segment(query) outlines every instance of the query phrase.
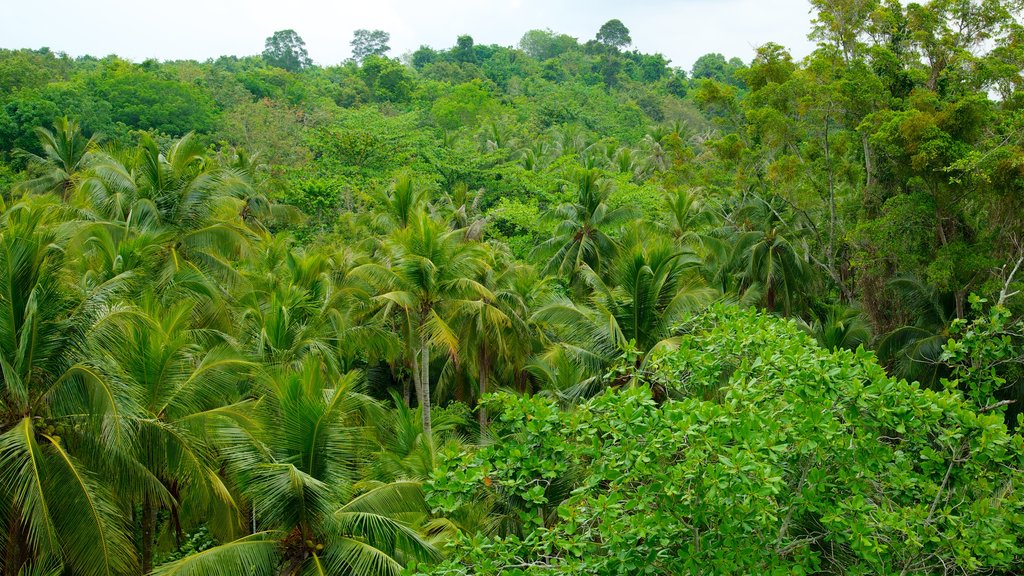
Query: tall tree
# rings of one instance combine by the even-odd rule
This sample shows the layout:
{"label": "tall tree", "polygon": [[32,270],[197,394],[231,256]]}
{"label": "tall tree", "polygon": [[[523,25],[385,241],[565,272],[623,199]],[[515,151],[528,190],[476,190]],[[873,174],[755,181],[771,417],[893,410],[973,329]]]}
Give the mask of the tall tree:
{"label": "tall tree", "polygon": [[117,501],[119,482],[135,464],[122,456],[131,439],[124,420],[130,409],[115,382],[104,373],[101,362],[86,352],[88,330],[117,312],[110,306],[125,282],[121,276],[88,290],[67,281],[63,258],[70,239],[67,226],[60,226],[64,209],[49,198],[35,198],[7,209],[0,219],[0,329],[0,514],[5,574],[68,572],[93,576],[137,573],[138,562],[123,511]]}
{"label": "tall tree", "polygon": [[289,71],[296,72],[310,66],[312,63],[303,40],[294,30],[289,29],[276,32],[265,40],[265,47],[262,53],[263,59],[269,64]]}
{"label": "tall tree", "polygon": [[575,198],[573,202],[562,204],[550,212],[548,217],[557,220],[554,236],[537,247],[537,254],[550,254],[545,267],[546,272],[571,277],[584,265],[599,273],[603,270],[605,261],[613,256],[619,245],[611,234],[615,227],[623,224],[637,212],[630,207],[610,208],[606,202],[610,193],[610,182],[602,177],[597,169],[580,170],[574,174]]}
{"label": "tall tree", "polygon": [[602,25],[596,35],[596,40],[601,43],[607,46],[621,49],[629,46],[632,42],[629,29],[618,19],[612,19]]}
{"label": "tall tree", "polygon": [[337,380],[326,380],[316,361],[309,361],[299,370],[272,371],[260,384],[261,402],[254,412],[269,433],[256,438],[240,434],[232,436],[236,442],[225,453],[228,471],[244,489],[253,509],[253,534],[160,566],[153,572],[154,576],[224,574],[349,574],[363,576],[398,576],[406,562],[428,560],[437,554],[408,521],[427,512],[419,482],[360,485],[354,465],[359,457],[359,426],[366,417],[381,417],[369,400],[357,391],[358,374],[349,374]]}
{"label": "tall tree", "polygon": [[451,356],[458,354],[460,343],[451,322],[461,310],[474,305],[481,298],[494,298],[493,294],[474,278],[484,266],[480,245],[465,241],[465,230],[452,231],[421,211],[406,228],[395,231],[387,242],[390,265],[369,264],[359,268],[378,281],[382,288],[378,300],[400,313],[403,334],[409,343],[413,378],[422,415],[424,435],[431,438],[430,360],[432,346],[438,346]]}
{"label": "tall tree", "polygon": [[388,43],[390,40],[390,36],[387,32],[380,30],[373,30],[359,29],[354,32],[352,40],[350,44],[352,48],[352,57],[356,62],[361,62],[368,56],[385,56],[390,49]]}

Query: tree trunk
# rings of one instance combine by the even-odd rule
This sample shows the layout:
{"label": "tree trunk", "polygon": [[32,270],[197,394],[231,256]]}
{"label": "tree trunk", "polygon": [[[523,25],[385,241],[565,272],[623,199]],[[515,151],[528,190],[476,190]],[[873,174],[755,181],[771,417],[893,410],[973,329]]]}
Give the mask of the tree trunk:
{"label": "tree trunk", "polygon": [[483,347],[481,347],[478,354],[479,366],[479,379],[478,377],[479,392],[477,400],[477,405],[479,428],[480,435],[483,436],[488,425],[488,416],[486,408],[481,402],[483,396],[487,393],[488,389],[489,370],[488,359]]}
{"label": "tree trunk", "polygon": [[869,207],[870,214],[870,204],[868,200],[873,191],[874,184],[873,167],[870,144],[866,133],[862,133],[861,135],[864,158],[865,171],[866,175],[865,186],[862,197],[862,203],[865,207]]}
{"label": "tree trunk", "polygon": [[152,568],[152,564],[154,537],[156,518],[155,509],[148,501],[144,501],[142,506],[143,510],[141,532],[142,530],[142,556],[141,575],[149,574]]}
{"label": "tree trunk", "polygon": [[[406,408],[411,407],[410,383],[408,378],[402,375],[401,380],[402,384],[402,399]],[[413,366],[412,371],[415,372],[415,361]],[[414,376],[415,379],[415,373]]]}
{"label": "tree trunk", "polygon": [[429,368],[430,352],[425,327],[421,325],[420,334],[420,352],[421,356],[419,370],[420,368],[420,381],[418,393],[418,398],[422,412],[423,435],[427,438],[431,438],[431,417]]}
{"label": "tree trunk", "polygon": [[28,557],[28,545],[21,524],[21,513],[16,505],[10,510],[8,532],[7,547],[4,565],[6,574],[18,574]]}

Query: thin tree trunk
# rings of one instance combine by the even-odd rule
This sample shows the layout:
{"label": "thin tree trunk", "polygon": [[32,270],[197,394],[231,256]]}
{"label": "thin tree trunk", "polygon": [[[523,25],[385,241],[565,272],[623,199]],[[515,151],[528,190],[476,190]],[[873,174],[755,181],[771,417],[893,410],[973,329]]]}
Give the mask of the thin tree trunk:
{"label": "thin tree trunk", "polygon": [[[410,382],[408,377],[407,377],[399,371],[399,374],[395,374],[395,370],[392,370],[392,374],[401,379],[402,390],[401,395],[405,407],[411,407],[410,403],[411,399],[410,394]],[[415,379],[415,361],[413,361],[413,366],[412,368],[413,376]],[[408,368],[408,363],[404,366]]]}
{"label": "thin tree trunk", "polygon": [[835,195],[835,187],[829,136],[829,128],[830,118],[826,114],[824,132],[824,151],[828,177],[829,225],[829,231],[827,261],[830,271],[834,277],[839,275],[836,273],[835,248],[836,223],[837,219]]}
{"label": "thin tree trunk", "polygon": [[481,345],[478,353],[479,367],[479,394],[477,400],[478,419],[480,435],[483,436],[488,425],[488,414],[486,408],[481,402],[482,398],[486,394],[488,390],[489,368],[487,355]]}
{"label": "thin tree trunk", "polygon": [[420,334],[420,372],[419,401],[422,412],[423,435],[427,438],[431,438],[431,417],[429,367],[429,345],[425,331],[425,327],[421,325]]}
{"label": "thin tree trunk", "polygon": [[142,559],[141,574],[148,574],[152,568],[152,562],[154,538],[156,519],[155,508],[146,500],[142,505],[143,509],[142,524]]}
{"label": "thin tree trunk", "polygon": [[869,196],[872,194],[874,185],[873,166],[870,144],[866,133],[861,134],[864,157],[864,162],[866,175],[865,186],[862,198],[862,202],[865,206],[869,206]]}

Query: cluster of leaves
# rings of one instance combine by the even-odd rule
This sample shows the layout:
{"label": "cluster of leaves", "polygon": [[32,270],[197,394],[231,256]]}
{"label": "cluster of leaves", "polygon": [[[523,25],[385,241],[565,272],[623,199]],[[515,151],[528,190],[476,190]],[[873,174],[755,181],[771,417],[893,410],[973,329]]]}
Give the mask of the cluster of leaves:
{"label": "cluster of leaves", "polygon": [[[660,356],[631,387],[609,391],[571,410],[560,410],[552,399],[499,396],[490,401],[502,411],[495,443],[449,457],[429,485],[429,502],[447,514],[473,503],[496,501],[520,514],[516,528],[464,536],[450,547],[451,557],[429,574],[603,574],[648,573],[877,574],[1012,571],[1024,554],[1023,502],[1015,487],[1022,479],[1021,436],[1009,434],[999,414],[981,413],[957,393],[922,390],[919,385],[891,379],[867,351],[823,351],[793,324],[750,311],[720,307],[693,321],[677,350]],[[682,398],[658,405],[648,390],[653,381],[674,387]],[[571,477],[571,487],[554,488]]]}

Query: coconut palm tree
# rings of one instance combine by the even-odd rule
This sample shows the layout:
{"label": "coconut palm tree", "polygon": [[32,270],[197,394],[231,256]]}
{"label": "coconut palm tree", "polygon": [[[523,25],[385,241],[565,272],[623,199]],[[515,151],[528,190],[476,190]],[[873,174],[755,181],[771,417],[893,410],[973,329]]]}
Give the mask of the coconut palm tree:
{"label": "coconut palm tree", "polygon": [[364,256],[349,250],[296,250],[284,239],[269,239],[260,243],[254,251],[253,266],[244,270],[242,286],[235,292],[239,306],[238,331],[243,348],[262,363],[297,367],[309,356],[315,356],[333,374],[345,373],[358,359],[367,360],[390,357],[397,346],[394,336],[373,320],[372,289],[350,272],[366,260]]}
{"label": "coconut palm tree", "polygon": [[295,224],[301,222],[303,218],[301,211],[293,206],[276,202],[272,199],[269,191],[270,181],[266,175],[267,167],[259,161],[258,156],[248,154],[243,149],[235,150],[229,161],[223,163],[224,176],[223,181],[226,193],[234,197],[240,204],[239,217],[254,230],[266,232],[271,224]]}
{"label": "coconut palm tree", "polygon": [[668,221],[663,225],[668,233],[680,246],[687,246],[695,249],[703,244],[703,232],[715,222],[715,214],[698,196],[697,191],[683,187],[665,191],[663,206]]}
{"label": "coconut palm tree", "polygon": [[635,212],[631,207],[610,208],[606,202],[610,192],[609,182],[603,178],[598,170],[590,169],[577,171],[574,176],[575,198],[573,202],[562,204],[549,213],[548,217],[557,220],[553,237],[540,245],[535,251],[536,255],[549,254],[544,269],[546,273],[575,278],[579,270],[585,265],[600,274],[607,260],[613,257],[619,245],[611,234],[614,229],[634,216]]}
{"label": "coconut palm tree", "polygon": [[402,172],[396,178],[391,188],[375,195],[374,199],[378,204],[379,208],[374,213],[374,220],[377,227],[385,232],[408,227],[420,211],[425,209],[429,201],[429,195],[425,189],[416,185],[411,172]]}
{"label": "coconut palm tree", "polygon": [[479,271],[485,266],[479,244],[465,241],[465,230],[450,230],[421,210],[410,222],[408,227],[394,232],[386,242],[388,265],[372,263],[360,267],[355,273],[365,274],[381,287],[377,300],[386,305],[382,311],[386,315],[396,311],[399,317],[403,337],[408,344],[407,351],[422,417],[424,433],[429,437],[431,433],[430,354],[431,346],[439,346],[450,356],[457,355],[460,342],[451,322],[458,312],[483,298],[494,298],[493,294],[475,279]]}
{"label": "coconut palm tree", "polygon": [[[532,350],[528,303],[517,290],[517,283],[524,272],[521,267],[507,260],[507,256],[488,249],[484,256],[488,262],[479,271],[476,281],[488,291],[489,295],[467,303],[460,307],[459,315],[455,322],[461,345],[461,364],[474,370],[478,389],[477,396],[477,412],[480,435],[484,434],[488,425],[487,408],[478,401],[492,389],[491,382],[495,374],[503,370],[511,383],[522,369],[526,359]],[[527,351],[524,355],[524,344]]]}
{"label": "coconut palm tree", "polygon": [[121,457],[131,436],[123,422],[129,410],[123,390],[103,372],[102,366],[85,351],[89,328],[119,313],[111,306],[122,285],[121,276],[88,288],[68,281],[62,258],[75,226],[61,222],[66,216],[61,205],[39,196],[11,206],[0,218],[0,396],[0,545],[6,551],[3,571],[6,575],[45,569],[85,575],[129,574],[137,571],[138,562],[123,513],[116,503],[120,486],[114,480],[132,465]]}
{"label": "coconut palm tree", "polygon": [[141,546],[142,574],[151,569],[158,528],[157,512],[168,510],[169,517],[162,527],[180,529],[194,527],[204,522],[222,535],[236,536],[240,526],[237,506],[234,497],[219,474],[220,465],[208,429],[218,419],[227,419],[243,425],[251,419],[245,412],[252,407],[239,399],[239,385],[253,366],[238,355],[227,342],[226,335],[207,329],[197,329],[191,326],[195,304],[187,299],[166,307],[151,293],[146,293],[137,305],[114,319],[95,326],[91,332],[89,350],[92,356],[109,358],[108,369],[121,388],[133,410],[123,416],[134,435],[126,456],[141,466],[130,472],[141,478],[129,484],[143,487],[137,491],[122,491],[118,497],[141,509]]}
{"label": "coconut palm tree", "polygon": [[139,230],[164,236],[164,249],[161,253],[161,270],[158,280],[166,282],[184,267],[192,267],[225,281],[234,277],[234,271],[229,261],[238,257],[246,246],[251,233],[241,219],[238,200],[231,194],[236,175],[219,167],[193,135],[189,134],[173,142],[164,154],[150,135],[144,134],[137,149],[112,148],[98,153],[80,187],[95,220],[121,226],[128,234]]}
{"label": "coconut palm tree", "polygon": [[935,387],[939,385],[941,378],[947,375],[949,367],[939,360],[949,339],[949,327],[956,315],[956,300],[954,294],[943,292],[914,276],[896,277],[888,283],[888,288],[892,290],[900,304],[906,309],[912,322],[895,329],[882,337],[877,346],[878,358],[894,373],[900,377],[918,381],[927,386]]}
{"label": "coconut palm tree", "polygon": [[252,509],[254,533],[155,568],[153,576],[223,574],[299,575],[306,574],[398,575],[406,562],[436,558],[436,550],[419,535],[412,522],[427,518],[420,482],[408,481],[360,483],[356,466],[360,458],[364,424],[383,417],[376,405],[357,391],[358,373],[349,373],[336,380],[328,379],[317,361],[310,359],[298,370],[274,370],[261,381],[257,412],[266,432],[258,435],[229,434],[234,441],[223,453],[227,472],[241,488]]}
{"label": "coconut palm tree", "polygon": [[599,374],[623,353],[634,350],[636,354],[635,368],[642,368],[652,353],[673,345],[673,332],[681,320],[714,297],[714,291],[707,287],[697,272],[700,262],[694,254],[678,251],[667,242],[655,240],[644,244],[636,243],[620,254],[612,264],[606,278],[584,267],[584,278],[593,291],[585,303],[578,303],[566,298],[560,298],[537,311],[534,318],[556,331],[559,347],[592,374]]}
{"label": "coconut palm tree", "polygon": [[23,191],[33,193],[57,193],[63,200],[67,200],[75,189],[97,143],[98,135],[85,137],[76,121],[63,117],[54,122],[53,131],[39,126],[35,130],[43,152],[42,156],[27,152],[20,152],[28,161],[30,171],[38,172],[37,176],[22,183],[20,187]]}
{"label": "coconut palm tree", "polygon": [[806,331],[814,337],[821,346],[831,350],[836,349],[856,350],[860,345],[867,345],[871,338],[871,332],[869,324],[864,318],[861,311],[856,308],[836,305],[826,309],[824,313],[820,313],[809,323],[800,321]]}
{"label": "coconut palm tree", "polygon": [[763,292],[765,309],[775,311],[781,299],[784,314],[789,315],[795,302],[803,290],[813,279],[812,270],[798,241],[800,231],[791,229],[774,204],[774,199],[754,198],[732,215],[738,230],[735,240],[735,253],[741,256],[743,263],[743,278],[745,286],[758,285]]}

